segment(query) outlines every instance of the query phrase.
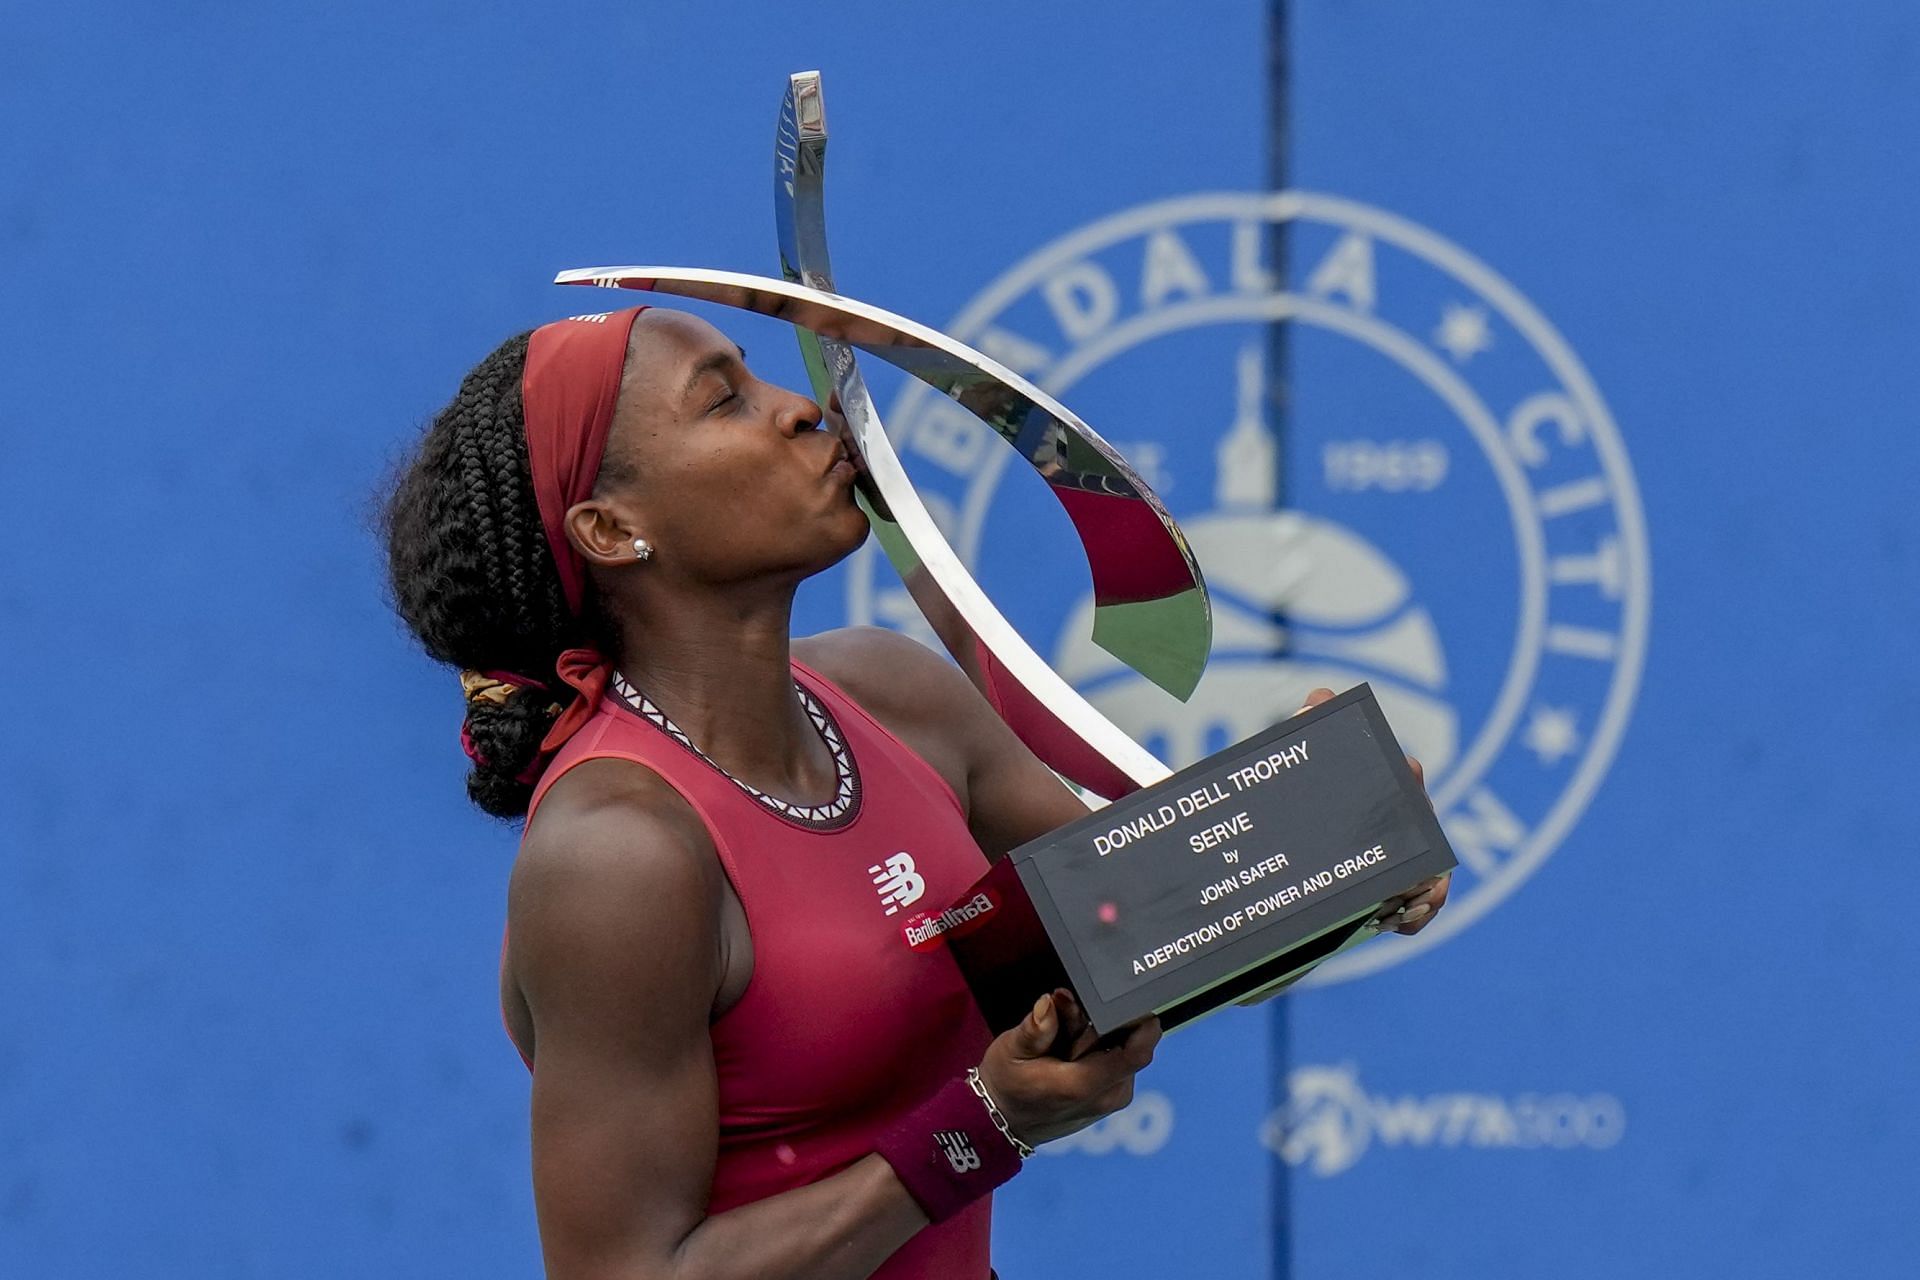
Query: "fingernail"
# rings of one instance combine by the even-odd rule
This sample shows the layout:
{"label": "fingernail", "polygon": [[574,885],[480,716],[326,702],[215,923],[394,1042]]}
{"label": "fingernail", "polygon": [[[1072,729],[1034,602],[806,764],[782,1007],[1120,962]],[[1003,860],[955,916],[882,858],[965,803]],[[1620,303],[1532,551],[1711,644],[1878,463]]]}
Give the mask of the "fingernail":
{"label": "fingernail", "polygon": [[1421,903],[1415,906],[1402,908],[1397,914],[1400,920],[1404,922],[1410,922],[1426,915],[1430,912],[1431,908],[1427,903]]}
{"label": "fingernail", "polygon": [[1033,1011],[1033,1015],[1036,1021],[1044,1020],[1051,1007],[1051,996],[1042,994],[1036,1001]]}

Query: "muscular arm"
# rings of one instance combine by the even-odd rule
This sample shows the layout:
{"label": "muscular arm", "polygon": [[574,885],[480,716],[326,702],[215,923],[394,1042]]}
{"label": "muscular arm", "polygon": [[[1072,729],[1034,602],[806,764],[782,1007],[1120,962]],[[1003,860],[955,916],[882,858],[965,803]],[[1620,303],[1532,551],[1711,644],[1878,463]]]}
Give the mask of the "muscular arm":
{"label": "muscular arm", "polygon": [[535,1021],[532,1120],[534,1190],[548,1274],[556,1280],[855,1280],[867,1276],[927,1221],[884,1159],[873,1154],[831,1178],[717,1215],[704,1215],[717,1157],[716,1080],[707,1025],[723,972],[721,909],[724,875],[703,828],[681,799],[649,772],[617,762],[588,762],[569,775],[531,825],[510,888],[509,912],[514,972]]}

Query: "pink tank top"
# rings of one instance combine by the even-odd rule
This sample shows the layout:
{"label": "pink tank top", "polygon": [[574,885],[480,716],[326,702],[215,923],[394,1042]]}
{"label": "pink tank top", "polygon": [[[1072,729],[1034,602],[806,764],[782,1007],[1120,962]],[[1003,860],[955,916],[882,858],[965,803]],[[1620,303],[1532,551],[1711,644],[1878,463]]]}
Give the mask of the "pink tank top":
{"label": "pink tank top", "polygon": [[[831,746],[837,736],[851,767],[840,771],[853,784],[848,817],[776,813],[692,748],[609,692],[594,718],[569,741],[544,773],[528,815],[565,770],[588,758],[628,759],[652,769],[690,803],[704,821],[749,923],[755,967],[744,996],[710,1027],[718,1084],[719,1154],[707,1212],[713,1214],[830,1176],[872,1152],[874,1140],[889,1124],[979,1061],[992,1038],[948,950],[911,927],[953,902],[987,870],[955,794],[939,774],[827,680],[796,661],[793,667]],[[876,1280],[985,1280],[989,1276],[989,1196],[913,1237],[873,1274]]]}

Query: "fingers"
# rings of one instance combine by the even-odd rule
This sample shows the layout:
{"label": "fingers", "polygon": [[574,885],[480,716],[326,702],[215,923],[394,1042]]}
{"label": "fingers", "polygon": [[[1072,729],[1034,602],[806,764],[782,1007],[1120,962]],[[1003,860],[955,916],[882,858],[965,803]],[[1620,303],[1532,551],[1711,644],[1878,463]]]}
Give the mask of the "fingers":
{"label": "fingers", "polygon": [[1032,1008],[1014,1030],[1016,1057],[1024,1059],[1034,1059],[1049,1055],[1059,1030],[1059,1019],[1053,993],[1047,993],[1039,997]]}
{"label": "fingers", "polygon": [[1375,919],[1382,929],[1408,935],[1415,934],[1428,925],[1446,901],[1450,887],[1451,873],[1421,883],[1406,894],[1390,901]]}
{"label": "fingers", "polygon": [[1064,1041],[1064,1051],[1058,1055],[1070,1060],[1076,1060],[1085,1054],[1099,1040],[1099,1035],[1071,990],[1066,988],[1058,988],[1053,992],[1056,1005],[1061,1014],[1063,1030],[1056,1045],[1057,1050]]}
{"label": "fingers", "polygon": [[[1426,782],[1423,765],[1417,758],[1409,754],[1404,757],[1410,770],[1424,793],[1426,792]],[[1434,807],[1431,796],[1426,796],[1431,811]]]}
{"label": "fingers", "polygon": [[1451,877],[1449,873],[1431,882],[1412,904],[1414,908],[1424,907],[1428,909],[1424,915],[1417,917],[1411,908],[1407,914],[1407,922],[1398,930],[1406,935],[1416,933],[1430,924],[1447,900],[1450,889]]}
{"label": "fingers", "polygon": [[1384,922],[1384,927],[1394,932],[1406,935],[1414,934],[1427,923],[1432,911],[1431,905],[1424,903],[1408,903],[1400,908]]}
{"label": "fingers", "polygon": [[1293,714],[1298,715],[1312,708],[1332,699],[1335,695],[1332,690],[1324,687],[1317,687],[1307,694],[1302,706]]}
{"label": "fingers", "polygon": [[1098,1098],[1129,1080],[1151,1062],[1163,1032],[1158,1018],[1150,1018],[1131,1029],[1123,1041],[1105,1050],[1092,1053],[1075,1061],[1060,1064],[1063,1070],[1079,1076],[1069,1087],[1078,1096]]}
{"label": "fingers", "polygon": [[1443,902],[1450,882],[1451,871],[1440,876],[1423,881],[1391,899],[1387,905],[1397,908],[1421,901],[1428,901],[1430,905],[1438,905],[1430,900],[1436,897]]}
{"label": "fingers", "polygon": [[[1081,1061],[1102,1038],[1071,990],[1062,986],[1037,1002],[1027,1021],[1033,1024],[1025,1039],[1026,1046],[1036,1043],[1049,1024],[1053,1028],[1046,1053],[1028,1056],[1054,1056],[1069,1062]],[[1107,1058],[1107,1051],[1094,1056],[1106,1060],[1102,1066],[1117,1066],[1123,1063],[1133,1064],[1128,1069],[1137,1070],[1149,1063],[1162,1032],[1157,1018],[1132,1027],[1123,1043],[1109,1047],[1110,1051],[1122,1056]],[[1054,1015],[1051,1023],[1044,1023],[1037,1017],[1044,1001],[1050,1005]]]}
{"label": "fingers", "polygon": [[1150,1064],[1164,1031],[1157,1016],[1148,1019],[1135,1027],[1119,1050],[1135,1072]]}
{"label": "fingers", "polygon": [[1111,1051],[1112,1056],[1126,1064],[1126,1073],[1094,1098],[1094,1107],[1103,1114],[1111,1114],[1132,1104],[1137,1073],[1152,1061],[1154,1050],[1162,1036],[1161,1024],[1156,1017],[1136,1027],[1122,1044]]}
{"label": "fingers", "polygon": [[1036,1144],[1073,1132],[1131,1102],[1133,1076],[1151,1061],[1162,1032],[1157,1018],[1130,1027],[1121,1043],[1068,1062],[1048,1052],[1063,1024],[1064,992],[1044,994],[1020,1022],[996,1039],[979,1066],[984,1084],[999,1103],[1014,1131]]}

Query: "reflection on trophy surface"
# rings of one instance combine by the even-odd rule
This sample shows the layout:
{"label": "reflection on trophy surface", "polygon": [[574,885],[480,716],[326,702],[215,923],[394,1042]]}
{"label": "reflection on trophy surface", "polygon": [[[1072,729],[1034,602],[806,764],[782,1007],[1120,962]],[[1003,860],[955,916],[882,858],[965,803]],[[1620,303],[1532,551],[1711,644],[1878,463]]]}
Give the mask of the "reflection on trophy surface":
{"label": "reflection on trophy surface", "polygon": [[1085,639],[1090,601],[1083,601],[1068,617],[1053,655],[1053,666],[1110,719],[1175,768],[1184,767],[1256,732],[1294,710],[1288,691],[1371,681],[1401,743],[1423,763],[1429,783],[1443,776],[1458,753],[1458,714],[1444,698],[1448,667],[1437,629],[1400,569],[1360,535],[1331,521],[1277,507],[1274,435],[1261,410],[1266,403],[1262,352],[1249,343],[1236,360],[1237,412],[1216,450],[1213,510],[1183,517],[1182,524],[1209,580],[1215,625],[1212,661],[1190,699],[1173,704]]}

